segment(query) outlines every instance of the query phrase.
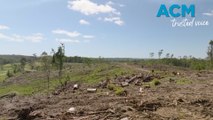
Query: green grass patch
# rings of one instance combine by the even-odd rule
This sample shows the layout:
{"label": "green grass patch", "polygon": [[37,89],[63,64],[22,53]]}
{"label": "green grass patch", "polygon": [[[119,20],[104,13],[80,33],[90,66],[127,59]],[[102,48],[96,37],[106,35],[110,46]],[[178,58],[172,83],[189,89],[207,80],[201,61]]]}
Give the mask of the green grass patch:
{"label": "green grass patch", "polygon": [[154,87],[160,85],[162,83],[157,79],[155,79],[151,81],[147,84],[151,87]]}
{"label": "green grass patch", "polygon": [[109,90],[114,91],[116,95],[124,95],[125,93],[125,89],[119,86],[117,86],[114,84],[109,84],[107,87]]}
{"label": "green grass patch", "polygon": [[[91,84],[95,84],[103,80],[110,79],[114,79],[117,74],[117,76],[124,75],[129,75],[135,72],[133,71],[135,70],[125,68],[125,67],[119,65],[114,63],[98,63],[90,66],[88,66],[84,64],[66,64],[66,69],[63,70],[63,76],[61,80],[62,82],[69,81],[74,81]],[[5,85],[7,86],[1,85],[4,84],[0,82],[0,91],[0,95],[6,94],[9,92],[13,92],[13,91],[18,93],[21,95],[30,95],[36,93],[48,92],[47,87],[48,86],[47,79],[43,72],[39,71],[38,71],[34,74],[36,75],[29,76],[29,73],[26,73],[22,74],[16,73],[13,79],[16,79],[16,77],[23,78],[21,79],[27,80],[27,83],[23,83],[21,82],[17,84],[12,83]],[[50,82],[50,92],[54,90],[59,86],[60,86],[59,78],[55,76],[58,73],[54,70],[53,69],[51,73],[52,75]],[[12,65],[7,65],[5,66],[4,67],[4,71],[0,70],[0,81],[4,79],[7,83],[7,78],[6,74],[8,70],[12,70]],[[124,91],[123,88],[116,87],[115,92],[117,94],[123,94]]]}
{"label": "green grass patch", "polygon": [[91,67],[91,69],[89,69],[82,71],[82,70],[78,72],[75,71],[73,75],[71,72],[70,76],[71,74],[71,79],[77,81],[86,83],[91,84],[95,84],[103,80],[110,79],[111,79],[115,78],[116,74],[117,76],[124,75],[129,75],[133,73],[133,70],[124,68],[124,67],[112,65],[110,64],[100,63],[102,64],[97,64]]}
{"label": "green grass patch", "polygon": [[176,79],[176,84],[182,85],[187,84],[191,84],[193,82],[191,80],[187,79],[178,79],[177,81]]}
{"label": "green grass patch", "polygon": [[[29,84],[21,85],[14,84],[3,86],[0,87],[0,95],[3,95],[11,92],[15,92],[19,94],[20,95],[31,95],[36,93],[47,92],[48,92],[47,86],[48,86],[46,78],[45,80],[41,80],[31,81]],[[49,92],[53,91],[58,85],[60,85],[59,81],[57,80],[59,79],[52,79],[50,82],[50,87]]]}
{"label": "green grass patch", "polygon": [[115,84],[108,84],[107,88],[112,91],[115,90],[116,86]]}
{"label": "green grass patch", "polygon": [[155,79],[151,82],[154,86],[160,85],[161,83],[159,80]]}
{"label": "green grass patch", "polygon": [[115,92],[116,95],[124,95],[125,93],[125,89],[121,87],[116,87]]}
{"label": "green grass patch", "polygon": [[2,65],[0,71],[0,82],[4,81],[7,77],[7,73],[8,71],[12,72],[13,70],[11,69],[13,69],[11,64],[5,64],[7,65]]}
{"label": "green grass patch", "polygon": [[35,90],[36,89],[31,86],[23,85],[25,86],[13,85],[8,85],[10,86],[1,87],[0,90],[0,95],[3,95],[11,92],[15,92],[21,95],[31,95]]}
{"label": "green grass patch", "polygon": [[161,84],[161,82],[157,79],[155,79],[151,81],[143,84],[143,87],[148,88],[153,88]]}

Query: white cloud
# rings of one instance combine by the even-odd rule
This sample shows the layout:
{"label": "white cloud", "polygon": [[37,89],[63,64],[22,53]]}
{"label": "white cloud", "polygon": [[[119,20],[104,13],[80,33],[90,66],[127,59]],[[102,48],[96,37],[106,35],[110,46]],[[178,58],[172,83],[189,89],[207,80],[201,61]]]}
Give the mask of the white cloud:
{"label": "white cloud", "polygon": [[120,7],[125,7],[125,5],[123,4],[119,4]]}
{"label": "white cloud", "polygon": [[44,38],[43,34],[39,33],[34,34],[26,36],[15,34],[11,35],[7,35],[0,33],[0,40],[5,40],[19,42],[29,41],[32,42],[42,42],[40,41],[44,40]]}
{"label": "white cloud", "polygon": [[0,40],[7,40],[12,41],[13,39],[13,38],[2,33],[0,33]]}
{"label": "white cloud", "polygon": [[87,15],[91,15],[103,13],[110,13],[119,15],[121,13],[119,12],[114,8],[112,7],[108,4],[98,4],[93,2],[89,0],[71,0],[69,1],[68,2],[68,8],[75,11],[81,12],[83,14]]}
{"label": "white cloud", "polygon": [[113,22],[119,20],[121,19],[118,17],[108,17],[104,18],[104,22],[105,21]]}
{"label": "white cloud", "polygon": [[123,22],[120,17],[106,17],[105,16],[104,21],[112,22],[120,26],[122,26],[124,24],[124,20]]}
{"label": "white cloud", "polygon": [[84,35],[83,38],[87,39],[91,39],[95,37],[91,35]]}
{"label": "white cloud", "polygon": [[89,41],[95,37],[92,35],[85,35],[75,31],[76,32],[71,32],[61,29],[56,29],[58,30],[53,30],[52,32],[53,34],[66,35],[59,38],[56,38],[56,41],[62,43],[79,43],[87,41],[85,42],[91,42]]}
{"label": "white cloud", "polygon": [[55,30],[53,30],[52,33],[56,34],[65,35],[71,37],[71,38],[80,36],[81,34],[78,32],[77,31],[71,32],[65,30],[59,29]]}
{"label": "white cloud", "polygon": [[120,26],[121,26],[125,23],[121,20],[117,20],[119,21],[114,21],[114,23]]}
{"label": "white cloud", "polygon": [[213,9],[212,11],[207,13],[203,13],[203,15],[209,16],[213,16]]}
{"label": "white cloud", "polygon": [[105,4],[109,5],[113,5],[115,4],[111,1],[109,1]]}
{"label": "white cloud", "polygon": [[0,25],[0,30],[9,30],[10,28],[9,27],[4,25]]}
{"label": "white cloud", "polygon": [[87,21],[83,19],[82,19],[78,22],[82,25],[89,25],[91,24]]}
{"label": "white cloud", "polygon": [[[101,20],[114,23],[120,26],[121,26],[125,23],[124,22],[121,18],[121,13],[115,8],[114,7],[115,5],[119,5],[119,7],[123,7],[123,5],[121,4],[116,4],[111,1],[106,2],[108,3],[103,4],[99,4],[94,2],[90,0],[69,0],[68,3],[68,8],[72,10],[76,11],[88,16],[91,15],[95,15],[102,14],[100,15],[104,18],[105,16],[106,18],[107,19],[113,18],[108,16],[113,16],[117,18],[119,18],[119,20],[115,20],[111,21],[109,20],[100,19],[100,16],[98,16],[98,20]],[[86,23],[85,21],[81,21],[80,23]]]}
{"label": "white cloud", "polygon": [[61,38],[63,39],[58,39],[57,37],[56,41],[63,43],[80,43],[80,40],[67,39]]}
{"label": "white cloud", "polygon": [[22,39],[26,41],[37,42],[42,42],[40,41],[44,40],[43,34],[39,33],[37,33],[27,36],[14,35],[15,37],[15,39],[20,39],[21,40]]}
{"label": "white cloud", "polygon": [[[44,38],[43,34],[39,33],[37,33],[30,35],[26,35],[12,34],[8,35],[1,33],[0,34],[0,40],[5,40],[10,41],[21,42],[25,41],[36,42],[42,42],[40,41],[44,40]],[[11,29],[9,27],[4,25],[0,25],[0,30],[7,30]]]}

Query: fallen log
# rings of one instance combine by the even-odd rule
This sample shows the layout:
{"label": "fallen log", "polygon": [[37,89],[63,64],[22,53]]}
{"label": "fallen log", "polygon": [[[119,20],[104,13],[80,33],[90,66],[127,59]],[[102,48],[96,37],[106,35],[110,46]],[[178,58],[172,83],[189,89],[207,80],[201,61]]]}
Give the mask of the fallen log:
{"label": "fallen log", "polygon": [[130,79],[125,82],[131,83],[138,77],[136,76],[135,76]]}
{"label": "fallen log", "polygon": [[98,90],[95,88],[89,88],[88,87],[87,92],[92,93],[94,93]]}
{"label": "fallen log", "polygon": [[98,87],[104,88],[108,87],[107,86],[110,82],[110,80],[108,79],[99,83]]}
{"label": "fallen log", "polygon": [[115,111],[111,110],[106,110],[108,111],[100,111],[87,113],[87,115],[93,115],[106,113],[110,113],[115,114]]}
{"label": "fallen log", "polygon": [[138,86],[142,85],[141,84],[141,79],[136,79],[138,80],[135,80],[134,84]]}
{"label": "fallen log", "polygon": [[124,87],[129,86],[129,83],[127,82],[121,82],[121,86]]}

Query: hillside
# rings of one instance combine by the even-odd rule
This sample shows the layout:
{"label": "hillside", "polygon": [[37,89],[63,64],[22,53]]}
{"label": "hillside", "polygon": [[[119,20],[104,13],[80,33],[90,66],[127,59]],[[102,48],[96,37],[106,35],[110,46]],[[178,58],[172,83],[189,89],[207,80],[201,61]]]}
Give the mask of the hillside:
{"label": "hillside", "polygon": [[[13,77],[0,84],[1,86],[0,92],[5,91],[0,98],[0,104],[2,108],[0,112],[1,119],[40,120],[45,120],[49,119],[56,120],[62,119],[63,120],[94,120],[98,119],[105,120],[157,120],[180,119],[185,120],[194,119],[211,120],[213,117],[212,111],[213,105],[213,71],[208,70],[198,71],[179,67],[165,66],[157,67],[143,66],[143,68],[139,65],[132,63],[124,63],[115,62],[111,63],[97,63],[90,66],[83,64],[69,64],[65,65],[66,75],[70,75],[68,82],[62,87],[57,87],[58,82],[56,72],[51,72],[51,92],[47,95],[47,83],[45,80],[45,74],[41,72],[33,72],[21,74]],[[95,89],[95,91],[88,91],[88,88],[92,90]],[[76,83],[79,87],[75,88]],[[7,90],[12,92],[6,92]]]}

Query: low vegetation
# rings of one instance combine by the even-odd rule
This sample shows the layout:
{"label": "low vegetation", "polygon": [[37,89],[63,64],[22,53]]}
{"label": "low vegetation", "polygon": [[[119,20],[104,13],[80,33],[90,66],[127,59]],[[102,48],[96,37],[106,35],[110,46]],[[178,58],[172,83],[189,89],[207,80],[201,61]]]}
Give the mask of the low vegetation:
{"label": "low vegetation", "polygon": [[127,93],[125,93],[125,89],[120,86],[116,86],[115,84],[109,84],[107,87],[109,90],[114,91],[116,95],[121,95],[119,96],[124,95]]}
{"label": "low vegetation", "polygon": [[187,79],[178,79],[176,82],[176,84],[183,85],[187,84],[191,84],[193,82],[191,80]]}
{"label": "low vegetation", "polygon": [[162,84],[161,83],[159,80],[155,79],[152,81],[152,84],[155,86]]}
{"label": "low vegetation", "polygon": [[[23,56],[17,60],[12,60],[0,65],[0,105],[2,105],[0,115],[0,119],[30,119],[32,118],[45,120],[50,118],[57,119],[97,119],[101,118],[112,119],[114,118],[123,119],[192,119],[210,119],[212,115],[212,96],[213,74],[212,67],[213,47],[210,43],[206,59],[200,59],[189,57],[174,58],[173,54],[166,53],[164,58],[164,49],[160,50],[157,54],[158,59],[154,58],[154,53],[150,54],[151,59],[142,59],[102,58],[88,58],[75,56],[66,58],[64,46],[62,43],[56,50],[52,50],[51,55],[44,51],[40,56],[34,55],[30,57]],[[17,59],[16,55],[13,59]]]}
{"label": "low vegetation", "polygon": [[[162,48],[157,54],[158,59],[153,59],[155,53],[150,53],[151,59],[127,59],[113,58],[115,59],[107,58],[88,58],[75,56],[73,57],[69,57],[65,56],[65,48],[62,43],[56,50],[52,49],[52,54],[48,55],[47,52],[43,52],[40,56],[35,55],[31,56],[23,56],[11,55],[13,56],[6,55],[0,56],[0,94],[6,94],[7,92],[16,91],[21,94],[26,95],[24,94],[30,95],[35,93],[42,92],[52,91],[59,86],[63,87],[66,83],[70,81],[74,82],[92,84],[96,84],[104,80],[109,79],[113,79],[119,76],[129,76],[138,72],[138,69],[149,68],[155,69],[153,72],[156,74],[162,74],[161,66],[167,66],[165,67],[175,66],[181,68],[191,69],[196,70],[209,70],[213,68],[212,62],[213,58],[213,42],[210,40],[207,55],[208,55],[206,59],[198,59],[191,56],[187,56],[176,58],[175,59],[173,54],[168,53],[163,57],[165,51]],[[117,86],[109,85],[108,88],[114,90],[116,94],[123,94],[124,90]],[[184,78],[181,78],[175,82],[178,84],[187,84],[191,82],[191,81]],[[148,84],[151,86],[157,86],[161,84],[161,79],[155,79]],[[136,65],[141,66],[141,68],[129,67],[129,65]],[[165,77],[169,76],[168,73]],[[26,81],[23,83],[20,81]]]}

